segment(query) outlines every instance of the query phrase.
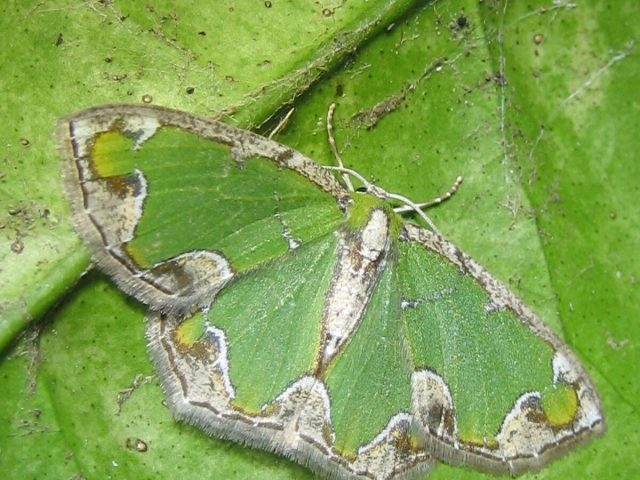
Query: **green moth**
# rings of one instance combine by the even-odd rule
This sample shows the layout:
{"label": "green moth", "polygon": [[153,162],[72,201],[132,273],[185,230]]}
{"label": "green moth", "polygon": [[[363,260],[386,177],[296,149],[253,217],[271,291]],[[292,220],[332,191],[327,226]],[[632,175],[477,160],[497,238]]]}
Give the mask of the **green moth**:
{"label": "green moth", "polygon": [[404,221],[380,195],[348,191],[331,172],[295,150],[250,132],[181,112],[156,107],[115,105],[92,108],[60,120],[58,127],[59,148],[64,158],[64,185],[73,207],[77,229],[92,251],[94,263],[114,279],[119,287],[148,306],[147,331],[150,353],[174,416],[213,435],[284,455],[330,478],[353,479],[413,478],[429,471],[436,460],[489,472],[515,475],[536,470],[581,442],[604,431],[605,423],[596,389],[575,355],[511,291],[439,234]]}

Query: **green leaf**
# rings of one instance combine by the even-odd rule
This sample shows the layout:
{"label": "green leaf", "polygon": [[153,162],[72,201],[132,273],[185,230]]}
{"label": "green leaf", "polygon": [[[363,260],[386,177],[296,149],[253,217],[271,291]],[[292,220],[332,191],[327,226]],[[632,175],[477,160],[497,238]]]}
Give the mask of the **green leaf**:
{"label": "green leaf", "polygon": [[[331,76],[323,78],[296,105],[297,110],[279,140],[328,165],[332,159],[322,126],[328,104],[337,100],[336,132],[346,163],[387,189],[420,201],[443,193],[459,173],[466,179],[453,200],[429,213],[446,236],[508,284],[570,344],[587,366],[602,396],[610,430],[605,437],[544,469],[536,478],[639,476],[633,446],[637,444],[639,383],[630,365],[638,365],[639,274],[637,188],[638,112],[634,83],[640,71],[636,46],[635,2],[627,0],[610,9],[600,2],[435,2],[398,18],[398,9],[376,24],[386,2],[327,7],[333,14],[274,0],[269,10],[263,2],[219,6],[207,11],[187,5],[182,12],[158,5],[152,10],[117,2],[35,4],[5,1],[1,9],[3,45],[0,72],[7,93],[0,105],[0,139],[6,150],[0,171],[2,230],[0,346],[16,335],[24,319],[42,317],[88,265],[88,255],[73,233],[59,183],[60,162],[52,142],[55,119],[80,108],[110,102],[140,102],[146,94],[156,103],[202,114],[237,111],[242,126],[260,124],[346,54],[356,52]],[[0,366],[4,389],[0,407],[0,469],[12,475],[58,478],[68,476],[135,478],[222,476],[228,478],[311,478],[307,471],[269,455],[213,440],[171,420],[155,382],[141,383],[117,414],[117,393],[131,384],[138,373],[145,377],[154,373],[144,351],[143,310],[98,274],[90,274],[49,317],[40,342],[40,368],[29,367],[36,351],[26,339],[12,346]],[[481,473],[440,465],[430,478],[481,478]],[[347,37],[361,25],[375,25],[382,33],[355,50],[368,35]],[[150,447],[145,453],[127,449],[127,438],[140,438]],[[38,382],[33,396],[27,387],[35,377]]]}

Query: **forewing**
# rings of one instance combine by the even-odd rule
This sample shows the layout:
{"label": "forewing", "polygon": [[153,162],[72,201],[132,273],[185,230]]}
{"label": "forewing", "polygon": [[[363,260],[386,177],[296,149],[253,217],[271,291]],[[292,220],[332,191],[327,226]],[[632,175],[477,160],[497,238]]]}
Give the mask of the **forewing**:
{"label": "forewing", "polygon": [[73,206],[77,229],[90,248],[95,263],[112,276],[121,288],[158,311],[184,313],[209,304],[215,295],[233,276],[293,250],[301,244],[334,230],[343,219],[343,211],[349,200],[348,194],[331,175],[300,153],[265,138],[221,123],[158,107],[116,105],[93,108],[62,119],[58,126],[59,148],[64,158],[65,188]]}
{"label": "forewing", "polygon": [[592,383],[576,356],[521,302],[508,289],[452,244],[429,231],[410,225],[404,225],[398,258],[399,289],[402,296],[402,316],[414,370],[412,378],[412,410],[416,421],[424,431],[426,444],[441,459],[449,463],[467,465],[490,472],[515,474],[538,469],[576,444],[604,431],[605,424],[598,396]]}

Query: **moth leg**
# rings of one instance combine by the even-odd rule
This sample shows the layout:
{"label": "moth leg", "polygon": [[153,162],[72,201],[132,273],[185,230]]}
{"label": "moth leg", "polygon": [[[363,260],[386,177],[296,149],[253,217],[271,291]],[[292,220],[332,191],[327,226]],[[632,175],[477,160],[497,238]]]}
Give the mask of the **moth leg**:
{"label": "moth leg", "polygon": [[282,131],[288,123],[295,109],[296,108],[291,108],[275,127],[268,136],[268,139],[272,141],[273,137]]}

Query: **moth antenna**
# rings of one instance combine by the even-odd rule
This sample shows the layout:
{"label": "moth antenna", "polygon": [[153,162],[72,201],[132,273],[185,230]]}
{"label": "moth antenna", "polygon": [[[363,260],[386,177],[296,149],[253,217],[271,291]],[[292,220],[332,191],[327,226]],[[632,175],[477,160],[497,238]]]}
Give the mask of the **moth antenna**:
{"label": "moth antenna", "polygon": [[[336,105],[334,102],[329,107],[327,114],[327,131],[329,144],[332,151],[340,168],[344,169],[344,164],[338,151],[336,144],[334,135],[333,122],[333,118]],[[344,181],[348,191],[353,192],[354,188],[352,183],[350,179],[349,173],[345,170],[338,170],[342,173],[342,177]]]}
{"label": "moth antenna", "polygon": [[352,176],[359,180],[368,192],[384,200],[397,200],[406,205],[393,210],[397,212],[404,211],[404,212],[415,211],[437,235],[442,235],[433,222],[422,210],[427,205],[436,204],[440,203],[449,198],[454,194],[463,178],[459,176],[453,186],[444,195],[424,204],[416,204],[407,198],[401,195],[387,192],[383,189],[370,182],[357,172],[345,167],[337,148],[334,135],[333,120],[336,104],[332,103],[329,107],[327,114],[327,130],[328,138],[331,149],[338,164],[336,167],[326,166],[323,168],[340,172],[349,192],[353,192],[354,188],[349,176]]}
{"label": "moth antenna", "polygon": [[398,194],[390,193],[368,181],[359,173],[351,169],[340,166],[324,166],[325,169],[337,171],[345,175],[349,175],[354,177],[362,183],[368,193],[372,194],[383,200],[395,200],[405,204],[405,207],[399,207],[405,209],[405,211],[414,211],[424,220],[434,233],[441,235],[441,233],[430,218],[421,210],[420,206],[416,204],[406,197]]}
{"label": "moth antenna", "polygon": [[[458,176],[448,191],[442,195],[430,201],[417,204],[415,205],[420,209],[425,209],[434,206],[438,205],[451,198],[457,191],[463,180],[463,176]],[[415,209],[407,205],[406,206],[394,208],[395,213],[405,213]]]}
{"label": "moth antenna", "polygon": [[274,136],[281,132],[287,124],[291,117],[295,109],[296,108],[291,108],[275,127],[268,136],[268,140],[272,140]]}
{"label": "moth antenna", "polygon": [[[387,192],[388,198],[392,199],[397,200],[405,204],[405,207],[399,207],[404,208],[408,211],[414,211],[427,223],[434,233],[443,236],[430,218],[425,214],[420,205],[416,204],[406,197],[398,194],[388,193]],[[393,210],[396,211],[396,209]]]}

